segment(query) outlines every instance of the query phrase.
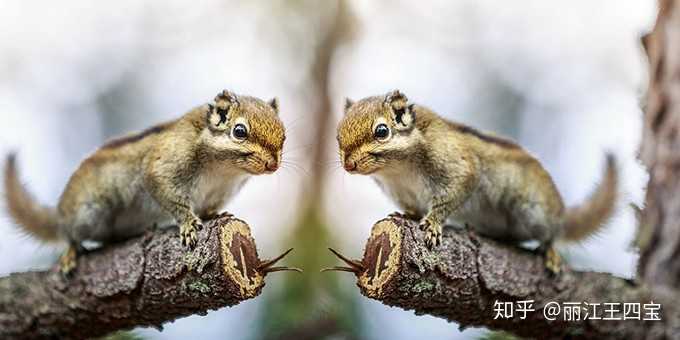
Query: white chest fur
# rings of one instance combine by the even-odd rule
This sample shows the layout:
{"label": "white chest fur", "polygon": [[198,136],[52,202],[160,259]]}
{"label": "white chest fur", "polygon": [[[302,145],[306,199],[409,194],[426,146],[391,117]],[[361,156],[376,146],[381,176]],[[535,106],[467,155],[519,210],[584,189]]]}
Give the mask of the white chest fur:
{"label": "white chest fur", "polygon": [[431,186],[428,184],[426,179],[419,175],[417,171],[410,165],[405,164],[383,170],[373,175],[373,177],[386,194],[403,210],[408,210],[423,215],[427,212],[434,195]]}
{"label": "white chest fur", "polygon": [[194,208],[197,212],[205,212],[207,209],[218,208],[227,203],[242,187],[250,175],[240,170],[225,166],[213,166],[203,171],[199,176],[192,191],[192,201]]}

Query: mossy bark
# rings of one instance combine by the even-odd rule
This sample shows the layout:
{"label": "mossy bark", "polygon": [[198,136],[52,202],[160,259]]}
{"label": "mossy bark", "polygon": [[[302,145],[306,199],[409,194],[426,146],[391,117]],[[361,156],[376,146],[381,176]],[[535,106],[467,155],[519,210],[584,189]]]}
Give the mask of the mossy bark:
{"label": "mossy bark", "polygon": [[[667,295],[650,291],[646,286],[602,273],[573,271],[568,268],[556,275],[546,269],[543,256],[514,246],[500,243],[469,232],[445,228],[442,247],[430,251],[424,243],[424,233],[418,229],[417,222],[398,217],[391,217],[375,223],[362,260],[348,261],[357,274],[359,288],[364,295],[392,306],[439,317],[458,324],[462,327],[479,326],[508,331],[518,335],[534,338],[607,339],[656,339],[662,337],[671,339],[680,338],[680,315],[675,304],[677,296]],[[566,302],[589,303],[632,303],[649,304],[653,302],[662,304],[661,321],[607,321],[603,320],[565,321],[563,310],[550,321],[543,315],[543,307],[554,301],[562,304]],[[513,318],[495,318],[495,303],[526,301],[532,300],[534,312],[528,312],[524,320],[516,312]],[[596,315],[603,317],[604,307]]]}
{"label": "mossy bark", "polygon": [[208,311],[235,305],[242,301],[259,295],[264,285],[266,271],[258,257],[255,244],[245,223],[236,219],[225,217],[210,221],[199,235],[198,246],[192,250],[182,247],[176,229],[150,232],[140,237],[81,256],[72,277],[64,278],[57,268],[47,271],[12,274],[0,279],[0,339],[89,338],[102,336],[114,331],[141,326],[162,327],[163,323],[194,314],[204,314]]}

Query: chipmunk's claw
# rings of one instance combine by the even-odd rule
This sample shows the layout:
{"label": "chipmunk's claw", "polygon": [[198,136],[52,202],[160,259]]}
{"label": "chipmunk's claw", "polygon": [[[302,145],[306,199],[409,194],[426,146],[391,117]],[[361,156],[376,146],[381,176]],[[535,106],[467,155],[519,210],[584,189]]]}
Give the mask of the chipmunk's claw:
{"label": "chipmunk's claw", "polygon": [[388,218],[400,218],[412,220],[419,220],[420,218],[417,214],[409,211],[402,212],[396,211],[388,215]]}
{"label": "chipmunk's claw", "polygon": [[552,246],[546,249],[545,256],[545,266],[551,273],[556,275],[560,273],[562,269],[562,260],[560,254]]}
{"label": "chipmunk's claw", "polygon": [[234,217],[234,215],[226,211],[222,212],[215,211],[211,211],[200,217],[204,221],[208,221],[216,219],[225,218],[230,218]]}
{"label": "chipmunk's claw", "polygon": [[425,231],[426,235],[425,236],[425,242],[427,247],[432,250],[442,244],[442,227],[440,223],[434,222],[427,218],[424,218],[419,225],[420,229]]}
{"label": "chipmunk's claw", "polygon": [[395,211],[388,215],[388,218],[403,218],[404,216],[403,212]]}
{"label": "chipmunk's claw", "polygon": [[182,245],[191,249],[195,248],[198,242],[197,230],[203,230],[203,225],[200,220],[196,219],[188,223],[185,223],[180,226],[180,238]]}
{"label": "chipmunk's claw", "polygon": [[77,247],[72,245],[66,250],[66,252],[59,258],[59,269],[62,274],[66,277],[68,277],[72,275],[77,265]]}

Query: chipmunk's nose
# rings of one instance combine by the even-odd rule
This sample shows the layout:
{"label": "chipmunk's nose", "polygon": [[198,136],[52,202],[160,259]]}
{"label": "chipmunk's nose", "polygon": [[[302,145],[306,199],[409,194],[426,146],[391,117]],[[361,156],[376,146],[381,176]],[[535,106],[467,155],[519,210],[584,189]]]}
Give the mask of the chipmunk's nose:
{"label": "chipmunk's nose", "polygon": [[265,163],[265,166],[268,171],[272,171],[272,172],[277,170],[279,166],[278,162],[275,160],[270,160]]}
{"label": "chipmunk's nose", "polygon": [[357,165],[356,161],[347,159],[344,163],[344,168],[345,170],[350,172],[355,170],[357,169]]}

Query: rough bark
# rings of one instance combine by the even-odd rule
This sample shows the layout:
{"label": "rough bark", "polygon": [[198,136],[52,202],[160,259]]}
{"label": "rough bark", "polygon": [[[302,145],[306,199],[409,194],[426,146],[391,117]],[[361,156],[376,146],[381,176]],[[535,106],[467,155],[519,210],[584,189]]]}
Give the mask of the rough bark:
{"label": "rough bark", "polygon": [[[444,231],[443,246],[431,252],[425,245],[423,232],[418,229],[417,222],[397,217],[391,217],[375,223],[362,260],[346,260],[351,266],[345,270],[356,272],[359,287],[363,295],[389,305],[439,317],[460,324],[462,328],[473,326],[482,326],[532,338],[637,339],[680,338],[680,315],[673,296],[664,296],[632,282],[603,273],[573,271],[567,268],[557,276],[545,269],[543,257],[514,246],[502,244],[467,231],[458,231],[448,228]],[[543,315],[543,307],[551,301],[559,302],[620,303],[662,303],[661,321],[607,321],[601,320],[565,321],[563,311],[551,322]],[[495,319],[494,302],[514,302],[532,300],[534,312],[529,312],[523,321],[518,314],[509,319]],[[603,318],[604,307],[600,307],[597,314]],[[614,317],[621,317],[622,313],[615,313]]]}
{"label": "rough bark", "polygon": [[642,39],[649,58],[650,69],[649,74],[650,79],[644,123],[643,137],[640,158],[649,170],[650,177],[647,189],[645,207],[641,215],[640,231],[638,240],[641,250],[639,272],[641,279],[659,289],[676,290],[680,289],[680,224],[680,30],[680,0],[660,0],[659,5],[659,13],[656,24],[652,32]]}
{"label": "rough bark", "polygon": [[88,338],[106,335],[113,331],[142,326],[162,327],[163,323],[193,314],[204,314],[208,311],[235,305],[260,294],[266,273],[282,269],[273,267],[274,261],[260,261],[248,227],[245,222],[228,217],[222,217],[208,223],[199,234],[199,244],[191,252],[181,245],[178,234],[174,229],[150,232],[141,237],[83,255],[72,277],[64,278],[55,267],[48,271],[17,273],[0,279],[0,339]]}

